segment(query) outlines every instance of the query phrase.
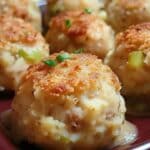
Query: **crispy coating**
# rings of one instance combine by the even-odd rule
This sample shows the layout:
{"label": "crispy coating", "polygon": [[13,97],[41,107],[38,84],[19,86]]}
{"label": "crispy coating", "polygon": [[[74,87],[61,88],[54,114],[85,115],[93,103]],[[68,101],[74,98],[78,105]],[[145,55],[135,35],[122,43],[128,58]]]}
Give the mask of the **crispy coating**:
{"label": "crispy coating", "polygon": [[[49,50],[48,51],[48,46],[45,41],[41,34],[36,31],[29,23],[25,23],[22,19],[9,17],[10,16],[0,16],[0,85],[4,86],[6,88],[14,90],[17,86],[19,82],[21,76],[23,72],[29,65],[30,64],[32,64],[41,59],[48,56]],[[34,57],[33,59],[31,58],[30,57]],[[29,57],[30,58],[30,62],[29,59]],[[34,60],[35,57],[36,60]],[[33,53],[35,54],[30,54]]]}
{"label": "crispy coating", "polygon": [[0,0],[0,15],[6,15],[20,18],[30,23],[39,31],[41,31],[41,16],[40,11],[37,5],[37,1],[36,3],[35,0]]}
{"label": "crispy coating", "polygon": [[[124,94],[129,96],[140,95],[149,95],[150,93],[150,79],[149,75],[150,71],[150,23],[145,23],[141,24],[129,27],[127,30],[117,35],[116,40],[116,51],[107,58],[108,65],[109,64],[119,77],[123,85],[123,92]],[[137,68],[132,68],[128,63],[129,59],[129,55],[135,51],[139,51],[143,53],[143,57],[144,57],[142,66],[140,66]]]}
{"label": "crispy coating", "polygon": [[5,16],[0,16],[0,27],[1,25],[0,32],[0,45],[4,46],[3,45],[7,42],[14,43],[20,42],[24,44],[31,45],[35,44],[41,37],[37,36],[40,34],[36,31],[35,31],[31,25],[27,23],[23,23],[25,22],[21,19],[15,19],[11,17]]}
{"label": "crispy coating", "polygon": [[[39,87],[45,91],[43,92],[47,92],[47,94],[52,96],[55,95],[59,96],[61,95],[74,93],[75,91],[80,92],[86,91],[87,89],[92,88],[92,89],[97,85],[94,85],[94,84],[98,78],[103,78],[103,80],[108,80],[109,84],[115,87],[115,90],[118,91],[121,89],[120,84],[116,76],[107,66],[103,66],[101,62],[101,60],[97,60],[97,57],[93,55],[87,54],[82,54],[74,55],[72,53],[71,57],[72,61],[65,61],[54,68],[49,67],[43,63],[33,66],[31,66],[28,70],[27,74],[23,80],[25,82],[29,81],[34,81],[36,85],[41,86]],[[81,74],[82,68],[83,70],[82,65],[85,66],[87,65],[90,72],[86,74]],[[49,58],[51,59],[55,59],[58,54],[54,54]],[[100,67],[97,73],[96,68]],[[71,67],[72,68],[67,69],[67,67]],[[48,74],[49,72],[50,70],[50,74]]]}
{"label": "crispy coating", "polygon": [[[70,58],[58,63],[57,65],[52,67],[42,62],[38,64],[29,67],[22,80],[18,91],[12,105],[12,124],[14,135],[22,140],[24,139],[32,143],[51,149],[95,149],[99,147],[108,146],[114,143],[115,139],[120,133],[121,126],[123,126],[125,109],[124,101],[119,93],[120,89],[120,84],[117,77],[108,66],[103,65],[101,60],[97,59],[97,57],[90,54],[69,54]],[[52,55],[45,60],[53,60],[57,59],[57,56],[61,55],[65,52],[60,52]]]}
{"label": "crispy coating", "polygon": [[107,1],[106,8],[106,10],[108,14],[108,20],[109,22],[115,30],[117,32],[118,32],[122,31],[126,29],[131,25],[135,25],[144,22],[149,22],[150,20],[150,0],[110,0],[112,1]]}
{"label": "crispy coating", "polygon": [[[114,48],[114,37],[113,30],[102,20],[96,15],[92,14],[87,14],[86,12],[78,11],[70,11],[68,12],[62,13],[55,17],[50,21],[49,30],[46,36],[47,41],[51,44],[51,52],[57,52],[62,50],[65,49],[70,52],[71,52],[77,49],[81,49],[81,48],[85,51],[83,52],[88,52],[96,55],[100,58],[104,58],[108,51],[112,51]],[[68,26],[66,21],[70,22],[69,23],[69,28]]]}

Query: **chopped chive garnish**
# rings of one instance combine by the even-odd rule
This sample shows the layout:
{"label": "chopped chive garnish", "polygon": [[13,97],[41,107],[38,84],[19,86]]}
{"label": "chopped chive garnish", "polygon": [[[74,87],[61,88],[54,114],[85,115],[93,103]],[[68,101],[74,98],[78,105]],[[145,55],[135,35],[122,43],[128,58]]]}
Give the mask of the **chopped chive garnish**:
{"label": "chopped chive garnish", "polygon": [[72,20],[67,19],[66,21],[65,19],[65,24],[67,28],[70,28],[72,24],[71,21]]}
{"label": "chopped chive garnish", "polygon": [[53,67],[57,65],[57,62],[54,60],[50,59],[42,62],[44,62],[44,63],[50,67]]}
{"label": "chopped chive garnish", "polygon": [[69,138],[64,136],[60,136],[60,139],[59,140],[64,143],[69,143],[70,141],[70,139]]}
{"label": "chopped chive garnish", "polygon": [[30,58],[36,62],[38,62],[42,59],[42,55],[40,51],[32,51],[31,56],[30,54]]}
{"label": "chopped chive garnish", "polygon": [[28,58],[28,55],[26,51],[22,49],[21,48],[18,52],[18,55],[21,57],[26,58],[24,59]]}
{"label": "chopped chive garnish", "polygon": [[72,52],[75,54],[78,54],[83,52],[84,50],[85,49],[81,48],[79,49],[78,49]]}
{"label": "chopped chive garnish", "polygon": [[22,57],[27,60],[33,62],[37,62],[41,60],[42,58],[42,54],[40,50],[33,50],[29,52],[25,50],[21,49],[18,51],[18,55],[21,57]]}
{"label": "chopped chive garnish", "polygon": [[61,54],[56,57],[57,61],[62,62],[67,59],[70,59],[70,55],[68,53],[64,53],[62,54]]}
{"label": "chopped chive garnish", "polygon": [[144,62],[144,53],[141,51],[133,51],[135,52],[131,52],[129,55],[128,59],[128,63],[131,67],[136,68],[138,68],[142,66]]}
{"label": "chopped chive garnish", "polygon": [[85,13],[90,14],[92,13],[92,9],[88,8],[85,8],[84,11]]}

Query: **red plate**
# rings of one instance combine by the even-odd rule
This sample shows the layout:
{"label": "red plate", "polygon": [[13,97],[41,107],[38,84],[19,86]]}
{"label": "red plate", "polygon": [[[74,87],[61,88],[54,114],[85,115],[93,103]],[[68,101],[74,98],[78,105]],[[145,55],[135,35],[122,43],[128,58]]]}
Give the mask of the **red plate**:
{"label": "red plate", "polygon": [[[132,150],[150,150],[150,118],[134,118],[128,117],[128,120],[135,124],[137,126],[138,130],[138,136],[137,141],[128,147],[125,146],[125,147],[118,148],[118,150],[124,150],[122,149],[127,150],[127,149]],[[14,150],[18,148],[8,139],[2,131],[0,131],[0,150]],[[0,100],[0,112],[2,112],[10,108],[11,101],[10,100],[4,101]]]}

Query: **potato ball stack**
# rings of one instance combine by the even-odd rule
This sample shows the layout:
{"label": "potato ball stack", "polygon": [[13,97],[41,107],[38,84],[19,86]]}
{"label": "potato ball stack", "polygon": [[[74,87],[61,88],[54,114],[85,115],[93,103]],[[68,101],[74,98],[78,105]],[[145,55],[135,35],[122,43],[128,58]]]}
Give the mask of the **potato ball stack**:
{"label": "potato ball stack", "polygon": [[16,17],[23,19],[28,22],[32,24],[38,31],[41,31],[41,13],[37,5],[37,2],[34,0],[0,0],[0,15],[6,15]]}
{"label": "potato ball stack", "polygon": [[51,19],[48,32],[46,36],[47,41],[51,44],[51,51],[52,53],[60,51],[64,49],[67,51],[72,52],[75,50],[83,50],[84,52],[88,52],[97,55],[98,57],[103,59],[109,51],[113,51],[114,49],[114,34],[112,29],[102,20],[96,15],[92,14],[87,10],[85,11],[70,11],[62,13]]}
{"label": "potato ball stack", "polygon": [[[136,99],[142,95],[143,97],[142,99],[146,99],[145,98],[150,96],[150,23],[144,23],[142,24],[141,24],[129,27],[127,30],[117,35],[116,40],[116,49],[112,55],[107,59],[108,63],[119,77],[123,85],[123,94],[126,96],[132,96]],[[147,108],[150,113],[150,111],[149,107],[150,101],[148,99],[147,104],[148,102]],[[140,103],[141,99],[139,102],[140,105]]]}
{"label": "potato ball stack", "polygon": [[21,77],[23,72],[26,70],[29,65],[38,62],[43,58],[47,57],[49,53],[49,48],[41,34],[36,31],[30,24],[23,21],[22,19],[9,17],[7,16],[0,16],[0,85],[6,87],[4,88],[14,90],[17,86]]}
{"label": "potato ball stack", "polygon": [[[52,55],[47,59],[40,63],[32,66],[27,70],[20,85],[18,92],[14,99],[12,106],[11,118],[13,131],[16,137],[27,140],[28,142],[36,144],[46,148],[53,149],[95,149],[100,147],[113,145],[119,135],[122,135],[121,130],[122,126],[124,126],[125,122],[124,114],[126,109],[125,108],[124,101],[119,92],[121,87],[117,77],[108,66],[103,65],[101,60],[95,56],[90,54],[70,54],[65,52],[61,52]],[[124,130],[127,134],[126,129],[125,128]]]}
{"label": "potato ball stack", "polygon": [[144,22],[149,22],[150,20],[150,0],[112,0],[108,0],[106,6],[106,10],[108,14],[108,18],[107,18],[109,22],[116,31],[117,32],[122,31],[129,27],[131,25],[135,25]]}

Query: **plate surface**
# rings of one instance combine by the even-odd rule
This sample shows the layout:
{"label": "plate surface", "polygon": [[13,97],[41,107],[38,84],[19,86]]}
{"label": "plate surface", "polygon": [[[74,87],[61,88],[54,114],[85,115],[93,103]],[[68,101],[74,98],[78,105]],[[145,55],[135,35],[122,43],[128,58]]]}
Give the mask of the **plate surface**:
{"label": "plate surface", "polygon": [[[131,145],[127,146],[125,146],[117,148],[117,150],[129,150],[127,149],[132,150],[150,150],[150,118],[135,118],[127,116],[127,120],[131,121],[133,123],[137,126],[138,130],[138,136],[136,142]],[[0,131],[0,150],[13,150],[18,149],[7,137],[1,129]],[[0,113],[10,108],[11,102],[11,100],[0,100]],[[30,149],[29,146],[28,149]],[[32,148],[31,148],[32,150],[34,149]]]}

